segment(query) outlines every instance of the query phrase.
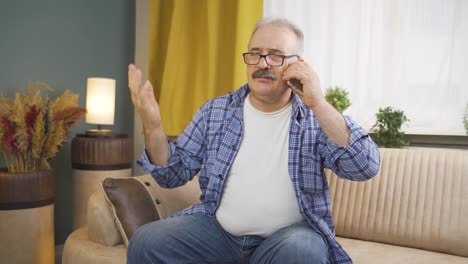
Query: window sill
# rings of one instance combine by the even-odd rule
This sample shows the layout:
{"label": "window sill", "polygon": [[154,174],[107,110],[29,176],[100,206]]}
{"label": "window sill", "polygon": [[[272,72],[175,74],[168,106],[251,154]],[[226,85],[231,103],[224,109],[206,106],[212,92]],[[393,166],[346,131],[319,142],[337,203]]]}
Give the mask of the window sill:
{"label": "window sill", "polygon": [[[410,142],[410,146],[419,147],[428,147],[445,148],[468,149],[468,135],[455,135],[433,134],[429,133],[425,134],[405,133],[406,139]],[[373,133],[368,133],[372,136]]]}

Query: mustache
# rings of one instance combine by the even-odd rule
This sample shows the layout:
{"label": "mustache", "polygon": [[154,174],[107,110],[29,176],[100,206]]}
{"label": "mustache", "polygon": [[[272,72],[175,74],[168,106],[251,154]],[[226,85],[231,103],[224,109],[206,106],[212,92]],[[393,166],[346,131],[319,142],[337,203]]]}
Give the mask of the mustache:
{"label": "mustache", "polygon": [[273,80],[277,80],[277,76],[273,73],[268,71],[269,70],[263,69],[262,69],[255,71],[252,75],[253,78],[267,78]]}

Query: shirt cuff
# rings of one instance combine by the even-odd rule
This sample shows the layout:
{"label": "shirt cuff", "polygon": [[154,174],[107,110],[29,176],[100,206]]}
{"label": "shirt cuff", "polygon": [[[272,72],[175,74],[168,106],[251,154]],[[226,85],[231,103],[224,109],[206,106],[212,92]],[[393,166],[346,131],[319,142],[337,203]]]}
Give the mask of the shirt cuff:
{"label": "shirt cuff", "polygon": [[352,156],[358,154],[362,151],[363,147],[363,142],[359,139],[366,137],[368,137],[368,133],[361,127],[356,124],[349,116],[343,116],[347,126],[348,126],[350,132],[349,139],[349,146],[339,146],[325,135],[326,141],[325,152],[325,156],[329,156],[329,164],[326,164],[326,167],[331,167],[336,161],[340,157],[345,154]]}
{"label": "shirt cuff", "polygon": [[167,176],[171,171],[171,167],[178,162],[178,158],[174,155],[175,151],[175,145],[168,137],[168,148],[169,146],[168,155],[168,159],[165,165],[163,166],[159,166],[151,163],[151,162],[148,155],[146,146],[144,146],[144,150],[142,156],[137,160],[137,164],[145,171],[150,173],[154,177],[163,176]]}

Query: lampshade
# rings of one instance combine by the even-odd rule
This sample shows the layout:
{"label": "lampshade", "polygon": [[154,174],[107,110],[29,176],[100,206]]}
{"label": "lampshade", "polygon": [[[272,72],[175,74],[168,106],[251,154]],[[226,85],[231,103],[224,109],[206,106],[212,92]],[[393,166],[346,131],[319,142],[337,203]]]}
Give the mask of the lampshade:
{"label": "lampshade", "polygon": [[87,110],[86,118],[86,122],[91,124],[108,125],[114,125],[115,101],[115,96],[116,82],[114,79],[104,78],[88,78],[87,81],[86,106]]}

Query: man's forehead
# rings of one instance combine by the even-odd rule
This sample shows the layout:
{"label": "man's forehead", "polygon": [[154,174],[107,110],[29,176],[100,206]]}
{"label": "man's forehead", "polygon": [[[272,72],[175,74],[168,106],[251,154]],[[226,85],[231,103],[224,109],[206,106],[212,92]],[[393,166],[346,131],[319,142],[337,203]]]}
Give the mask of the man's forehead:
{"label": "man's forehead", "polygon": [[261,52],[265,51],[269,53],[284,53],[284,50],[277,48],[258,47],[252,47],[248,50],[254,52]]}
{"label": "man's forehead", "polygon": [[258,29],[251,37],[249,44],[249,51],[266,51],[270,52],[283,53],[287,51],[296,47],[297,42],[297,38],[293,32],[288,28],[271,25],[269,25]]}

